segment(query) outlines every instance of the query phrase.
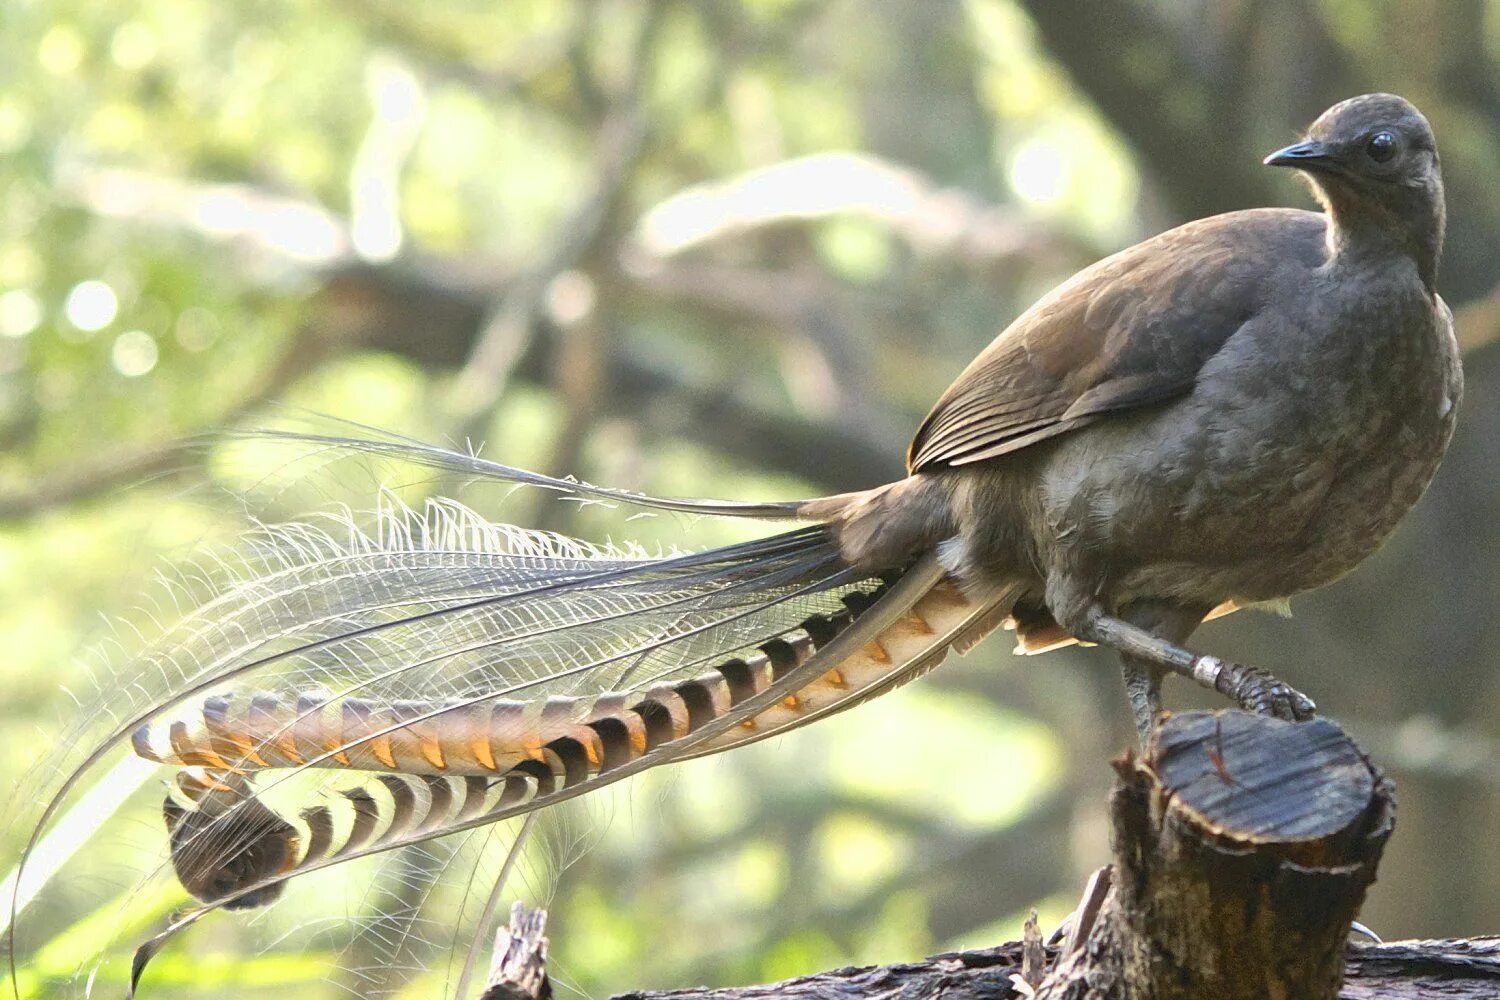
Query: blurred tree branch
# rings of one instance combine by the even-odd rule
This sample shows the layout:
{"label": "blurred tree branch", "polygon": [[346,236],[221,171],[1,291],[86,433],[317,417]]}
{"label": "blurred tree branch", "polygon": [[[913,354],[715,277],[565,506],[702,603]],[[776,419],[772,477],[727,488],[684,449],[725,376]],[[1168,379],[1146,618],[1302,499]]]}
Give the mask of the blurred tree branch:
{"label": "blurred tree branch", "polygon": [[558,228],[556,240],[533,268],[515,278],[482,324],[472,348],[452,387],[452,406],[460,437],[470,436],[501,395],[536,326],[548,286],[560,274],[574,265],[602,235],[603,224],[620,194],[630,165],[642,148],[646,132],[645,119],[632,107],[607,120],[601,134],[593,189]]}
{"label": "blurred tree branch", "polygon": [[[667,5],[659,0],[648,5],[632,49],[626,75],[619,94],[608,98],[594,151],[591,186],[557,228],[551,245],[532,268],[514,278],[485,321],[452,388],[452,410],[459,438],[471,437],[504,390],[506,381],[535,326],[549,284],[608,236],[606,225],[617,208],[634,166],[646,147],[649,124],[642,105],[644,84],[649,74],[649,62]],[[589,92],[604,90],[588,71],[585,60],[578,70]]]}
{"label": "blurred tree branch", "polygon": [[[586,254],[609,279],[652,296],[804,332],[821,350],[848,353],[819,334],[835,316],[871,326],[898,313],[877,295],[840,286],[806,270],[791,274],[628,250],[619,256],[601,252],[597,244],[604,218],[644,137],[638,117],[620,121],[620,141],[602,142],[598,189],[559,230],[559,239],[543,265],[507,282],[471,262],[428,257],[381,266],[355,259],[344,223],[329,210],[245,185],[201,184],[131,171],[71,165],[59,183],[78,203],[96,213],[152,227],[196,232],[248,255],[249,270],[283,282],[290,275],[323,283],[313,312],[282,358],[244,399],[224,411],[224,423],[242,416],[330,357],[361,348],[389,350],[431,368],[494,363],[476,344],[482,330],[537,330],[542,338],[521,338],[520,351],[505,363],[511,377],[546,383],[555,372],[557,333],[538,314],[549,281]],[[736,397],[731,389],[694,384],[665,369],[616,348],[606,366],[599,412],[640,416],[659,433],[686,433],[752,465],[789,472],[830,491],[872,485],[872,476],[899,472],[900,423],[866,400],[866,418],[814,424]],[[1076,242],[960,192],[941,190],[916,171],[870,161],[869,166],[901,186],[910,209],[883,216],[895,233],[931,255],[952,255],[984,269],[1072,257],[1083,252]],[[49,474],[31,488],[0,496],[0,518],[17,518],[176,469],[185,459],[179,443],[160,442]],[[703,230],[700,241],[711,244],[797,219],[792,212],[772,212]],[[491,311],[496,284],[513,290]],[[291,243],[282,227],[295,219],[297,240]]]}
{"label": "blurred tree branch", "polygon": [[[874,439],[864,426],[816,425],[739,397],[730,386],[695,385],[674,372],[616,348],[608,359],[598,401],[600,412],[634,417],[659,433],[688,435],[753,466],[780,470],[837,489],[836,483],[869,485],[870,471],[897,465],[898,442]],[[430,269],[352,266],[329,278],[322,297],[324,322],[339,331],[340,341],[396,353],[431,367],[450,366],[463,358],[482,317],[488,295],[459,278]],[[514,376],[527,381],[544,383],[555,370],[560,339],[548,324],[515,362]]]}
{"label": "blurred tree branch", "polygon": [[[50,473],[26,489],[0,490],[0,522],[35,516],[53,508],[98,497],[158,476],[168,476],[190,468],[191,441],[170,439],[127,448],[109,448],[71,466]],[[263,371],[239,399],[225,408],[220,422],[228,424],[272,400],[311,369],[338,352],[339,344],[308,325],[298,326],[273,363]]]}

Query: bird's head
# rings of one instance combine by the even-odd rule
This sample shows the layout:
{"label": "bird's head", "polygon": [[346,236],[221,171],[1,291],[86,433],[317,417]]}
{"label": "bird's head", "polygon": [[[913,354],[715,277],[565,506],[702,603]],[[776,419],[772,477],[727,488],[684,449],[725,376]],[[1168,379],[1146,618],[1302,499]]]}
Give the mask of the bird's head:
{"label": "bird's head", "polygon": [[1348,99],[1329,108],[1307,129],[1303,139],[1264,158],[1267,165],[1292,167],[1304,172],[1344,237],[1355,241],[1390,239],[1415,257],[1430,285],[1442,242],[1444,219],[1444,195],[1434,134],[1426,118],[1407,100],[1392,94],[1371,94]]}

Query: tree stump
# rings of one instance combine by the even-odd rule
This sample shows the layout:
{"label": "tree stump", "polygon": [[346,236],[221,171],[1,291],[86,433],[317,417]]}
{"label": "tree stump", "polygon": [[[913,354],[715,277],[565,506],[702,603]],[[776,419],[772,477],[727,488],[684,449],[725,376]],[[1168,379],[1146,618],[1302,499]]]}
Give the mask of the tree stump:
{"label": "tree stump", "polygon": [[838,970],[779,983],[745,987],[628,993],[617,1000],[768,1000],[797,997],[894,998],[941,996],[948,1000],[1267,1000],[1356,1000],[1440,995],[1471,1000],[1500,997],[1500,938],[1349,946],[1348,931],[1371,882],[1395,817],[1391,786],[1334,722],[1324,719],[1295,724],[1234,711],[1182,713],[1166,719],[1144,758],[1128,754],[1114,762],[1118,779],[1111,801],[1115,861],[1111,879],[1096,878],[1064,947],[1046,951],[1050,969],[1038,985],[1036,941],[942,955],[912,964]]}
{"label": "tree stump", "polygon": [[[1391,785],[1331,720],[1293,723],[1228,711],[1183,713],[1166,719],[1143,760],[1129,753],[1114,762],[1118,780],[1111,800],[1115,864],[1092,879],[1062,948],[1044,948],[1032,921],[1025,941],[891,966],[841,969],[778,983],[729,988],[627,993],[615,1000],[787,1000],[791,998],[995,1000],[1406,1000],[1439,996],[1456,1000],[1493,1000],[1500,995],[1500,938],[1350,945],[1347,936],[1394,823]],[[490,989],[481,1000],[540,1000],[547,995],[545,914],[516,909],[509,932],[498,935]]]}
{"label": "tree stump", "polygon": [[1113,886],[1096,919],[1037,989],[1037,1000],[1267,1000],[1335,1000],[1342,982],[1349,929],[1370,884],[1395,817],[1391,786],[1334,723],[1324,718],[1297,724],[1235,711],[1182,713],[1165,720],[1143,760],[1129,754],[1115,762],[1118,778],[1111,804],[1115,866]]}

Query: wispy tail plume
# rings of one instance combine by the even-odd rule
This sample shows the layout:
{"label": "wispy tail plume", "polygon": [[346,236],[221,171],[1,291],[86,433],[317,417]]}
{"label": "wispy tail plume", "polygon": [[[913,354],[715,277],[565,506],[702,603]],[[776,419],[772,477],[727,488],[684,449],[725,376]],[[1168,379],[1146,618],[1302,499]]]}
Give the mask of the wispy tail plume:
{"label": "wispy tail plume", "polygon": [[[835,712],[917,674],[993,623],[1006,598],[975,604],[946,583],[935,558],[879,578],[847,565],[830,530],[817,524],[704,552],[651,557],[499,525],[447,500],[408,510],[387,495],[368,530],[353,516],[255,529],[240,549],[250,570],[224,582],[116,680],[93,735],[60,771],[37,827],[38,836],[72,792],[124,749],[178,770],[160,813],[166,850],[135,879],[139,886],[170,873],[199,903],[137,950],[128,979],[131,990],[163,943],[216,908],[249,908],[274,902],[289,879],[348,861],[527,814],[653,766],[760,739]],[[363,440],[289,433],[271,438],[331,452],[391,456],[436,470],[661,510],[767,518],[788,516],[793,506],[663,500],[556,480],[388,436]]]}

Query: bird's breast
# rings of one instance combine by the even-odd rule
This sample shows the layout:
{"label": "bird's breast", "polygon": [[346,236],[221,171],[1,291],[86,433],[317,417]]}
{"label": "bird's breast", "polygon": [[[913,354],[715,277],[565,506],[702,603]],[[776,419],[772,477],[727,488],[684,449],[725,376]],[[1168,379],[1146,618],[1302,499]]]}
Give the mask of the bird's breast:
{"label": "bird's breast", "polygon": [[1380,546],[1429,484],[1451,437],[1458,401],[1457,354],[1446,318],[1429,307],[1425,313],[1354,308],[1312,334],[1291,322],[1264,325],[1205,365],[1192,395],[1155,414],[1062,450],[1049,486],[1053,512],[1048,522],[1070,532],[1053,545],[1092,547],[1103,566],[1130,567],[1119,588],[1132,593],[1154,593],[1165,587],[1215,603],[1222,600],[1268,601],[1320,586],[1346,573]]}
{"label": "bird's breast", "polygon": [[[1445,315],[1424,299],[1420,302],[1359,304],[1312,336],[1301,358],[1294,350],[1260,385],[1266,416],[1259,441],[1240,439],[1223,458],[1243,462],[1254,471],[1248,480],[1219,463],[1207,479],[1238,480],[1251,487],[1239,493],[1262,510],[1259,539],[1263,547],[1261,590],[1281,593],[1243,596],[1275,597],[1319,586],[1344,574],[1376,550],[1425,491],[1437,469],[1453,432],[1459,391],[1456,345]],[[1213,498],[1198,497],[1208,511],[1215,505]],[[1283,381],[1279,389],[1267,383],[1277,377]]]}

